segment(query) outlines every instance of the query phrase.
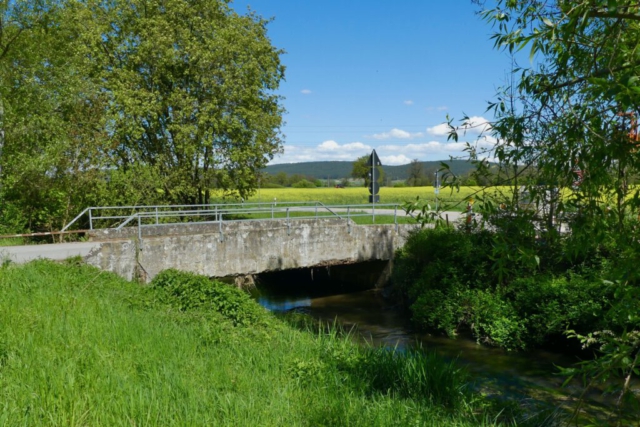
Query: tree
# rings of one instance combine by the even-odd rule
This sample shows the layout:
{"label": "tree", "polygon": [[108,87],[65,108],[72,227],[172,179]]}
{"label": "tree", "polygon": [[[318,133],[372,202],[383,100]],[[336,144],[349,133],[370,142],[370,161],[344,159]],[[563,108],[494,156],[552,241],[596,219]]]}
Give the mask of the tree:
{"label": "tree", "polygon": [[0,130],[5,136],[0,161],[1,166],[0,186],[2,190],[0,211],[9,212],[17,208],[24,220],[23,227],[50,230],[58,227],[84,207],[94,203],[105,182],[105,144],[107,131],[102,121],[105,98],[89,75],[87,57],[75,54],[83,49],[77,38],[77,31],[67,10],[58,1],[31,1],[0,2],[0,109],[4,113],[0,121]]}
{"label": "tree", "polygon": [[0,202],[0,219],[6,223],[3,212],[21,212],[24,227],[37,230],[58,228],[87,206],[117,203],[208,202],[211,189],[246,197],[257,185],[257,173],[281,148],[280,128],[283,110],[280,97],[275,94],[285,69],[279,62],[280,51],[272,46],[266,34],[267,21],[254,14],[239,16],[224,1],[152,0],[76,1],[54,0],[0,1]]}
{"label": "tree", "polygon": [[422,161],[421,163],[418,159],[414,159],[410,162],[408,171],[407,186],[420,186],[425,185],[427,180],[424,173]]}
{"label": "tree", "polygon": [[282,147],[280,133],[283,109],[280,97],[275,94],[285,70],[279,59],[281,51],[272,46],[266,34],[266,21],[254,14],[238,15],[223,0],[153,0],[115,0],[111,2],[87,0],[77,18],[95,27],[82,35],[94,60],[94,73],[102,82],[109,101],[106,116],[113,142],[112,157],[117,168],[128,169],[137,164],[144,164],[152,168],[160,178],[159,184],[169,200],[185,203],[208,202],[210,189],[214,187],[245,197],[257,187],[256,174]]}
{"label": "tree", "polygon": [[[370,155],[363,155],[354,161],[352,170],[351,177],[355,179],[364,179],[364,186],[368,187],[370,180],[370,170],[371,172],[369,161]],[[376,170],[376,178],[379,183],[384,183],[384,171],[381,165]]]}
{"label": "tree", "polygon": [[[629,186],[629,179],[640,172],[640,163],[637,121],[640,110],[640,59],[637,54],[640,44],[640,4],[630,0],[582,0],[576,1],[496,0],[492,8],[483,11],[483,16],[498,30],[494,36],[496,46],[513,53],[528,47],[534,64],[523,68],[514,63],[513,79],[489,107],[496,117],[489,131],[497,142],[488,152],[481,152],[481,145],[468,144],[467,150],[481,173],[491,171],[484,157],[493,157],[499,161],[499,179],[513,184],[514,190],[503,204],[513,210],[511,215],[501,217],[511,219],[522,214],[516,210],[520,195],[519,186],[523,184],[532,201],[557,207],[539,212],[520,223],[523,227],[495,235],[493,260],[508,260],[510,251],[516,246],[525,255],[525,247],[512,240],[526,228],[532,239],[544,240],[547,251],[561,238],[566,240],[566,248],[574,258],[589,261],[597,254],[609,253],[607,276],[614,296],[607,317],[616,318],[618,330],[596,332],[583,336],[573,333],[586,346],[597,344],[602,356],[568,373],[593,379],[589,384],[617,375],[622,378],[617,405],[634,398],[629,388],[630,379],[640,360],[640,305],[637,298],[640,274],[636,266],[640,260],[640,228],[638,222],[640,203],[640,189]],[[559,236],[553,221],[559,211],[570,214],[571,234]],[[545,229],[535,231],[532,225],[542,217]],[[465,118],[460,129],[466,129],[473,124]],[[485,211],[490,214],[496,204],[488,203]],[[456,127],[451,137],[457,139]]]}
{"label": "tree", "polygon": [[[514,83],[506,87],[490,108],[497,117],[490,130],[498,141],[491,154],[499,160],[504,178],[518,184],[518,177],[528,173],[536,176],[529,191],[537,197],[543,197],[539,185],[571,188],[579,171],[583,176],[580,186],[568,201],[560,203],[560,208],[580,209],[583,219],[592,225],[587,230],[606,229],[628,237],[625,217],[631,212],[637,212],[640,201],[628,185],[629,176],[637,173],[640,166],[637,143],[637,116],[640,109],[640,63],[635,54],[640,44],[637,34],[640,27],[637,2],[614,0],[605,3],[597,0],[537,2],[500,0],[493,9],[483,11],[483,16],[499,30],[493,37],[497,46],[515,52],[527,46],[537,65],[529,67],[513,67]],[[598,202],[605,193],[609,210],[603,211]],[[473,146],[468,149],[477,160],[478,151]]]}

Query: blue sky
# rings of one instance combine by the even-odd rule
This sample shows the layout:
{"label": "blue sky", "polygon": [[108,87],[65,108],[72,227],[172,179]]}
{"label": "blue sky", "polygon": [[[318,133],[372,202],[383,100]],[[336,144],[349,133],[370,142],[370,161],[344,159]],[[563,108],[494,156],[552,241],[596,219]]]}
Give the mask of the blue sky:
{"label": "blue sky", "polygon": [[[511,63],[508,54],[493,49],[492,28],[477,15],[479,8],[469,0],[234,0],[233,7],[242,14],[250,7],[261,16],[275,18],[268,26],[271,43],[287,52],[281,58],[286,67],[286,79],[281,86],[286,114],[284,153],[273,159],[271,164],[326,160],[353,160],[376,149],[383,163],[390,165],[404,164],[415,158],[422,160],[446,160],[451,155],[460,155],[463,143],[447,143],[444,122],[447,114],[457,119],[466,114],[480,123],[490,118],[486,112],[487,102],[495,98],[496,89],[504,83]],[[471,131],[464,140],[475,141],[475,135]]]}

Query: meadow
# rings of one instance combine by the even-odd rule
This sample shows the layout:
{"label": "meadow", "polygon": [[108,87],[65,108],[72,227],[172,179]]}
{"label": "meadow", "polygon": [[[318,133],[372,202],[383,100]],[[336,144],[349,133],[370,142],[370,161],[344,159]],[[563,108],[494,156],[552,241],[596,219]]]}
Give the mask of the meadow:
{"label": "meadow", "polygon": [[241,426],[391,426],[395,425],[454,426],[494,425],[499,411],[487,412],[491,405],[469,387],[468,374],[453,361],[446,361],[429,352],[417,350],[404,353],[358,345],[335,328],[293,326],[309,324],[302,318],[276,318],[236,288],[210,281],[205,277],[172,271],[165,272],[146,288],[72,260],[62,264],[39,260],[23,266],[3,263],[0,273],[0,425],[15,426],[172,426],[226,425]]}

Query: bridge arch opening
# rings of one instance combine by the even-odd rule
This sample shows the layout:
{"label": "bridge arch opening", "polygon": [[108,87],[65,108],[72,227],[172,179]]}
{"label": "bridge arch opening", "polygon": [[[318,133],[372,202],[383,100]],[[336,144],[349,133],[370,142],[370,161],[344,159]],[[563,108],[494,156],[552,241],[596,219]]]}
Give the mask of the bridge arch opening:
{"label": "bridge arch opening", "polygon": [[285,311],[310,306],[314,300],[332,296],[353,293],[382,288],[388,283],[391,267],[391,261],[369,261],[361,263],[321,266],[266,272],[254,276],[255,287],[251,292],[260,304],[271,310],[278,311]]}

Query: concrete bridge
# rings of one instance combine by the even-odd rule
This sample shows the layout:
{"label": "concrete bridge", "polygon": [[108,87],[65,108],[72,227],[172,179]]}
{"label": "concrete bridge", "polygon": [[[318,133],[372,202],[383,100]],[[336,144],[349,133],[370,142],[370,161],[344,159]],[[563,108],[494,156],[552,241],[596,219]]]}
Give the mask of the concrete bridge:
{"label": "concrete bridge", "polygon": [[113,272],[129,280],[136,279],[147,283],[163,269],[174,268],[217,278],[243,277],[266,272],[300,268],[310,268],[352,264],[370,261],[390,261],[396,249],[404,245],[409,232],[416,225],[356,225],[352,221],[339,218],[320,218],[311,219],[248,221],[230,221],[205,223],[159,224],[152,227],[131,227],[119,229],[92,230],[89,234],[89,242],[0,248],[0,257],[17,262],[25,262],[34,258],[63,259],[70,256],[80,256],[88,263],[104,270]]}

